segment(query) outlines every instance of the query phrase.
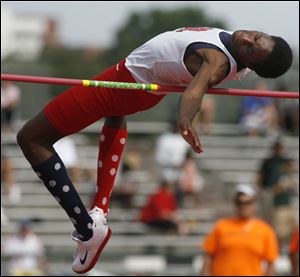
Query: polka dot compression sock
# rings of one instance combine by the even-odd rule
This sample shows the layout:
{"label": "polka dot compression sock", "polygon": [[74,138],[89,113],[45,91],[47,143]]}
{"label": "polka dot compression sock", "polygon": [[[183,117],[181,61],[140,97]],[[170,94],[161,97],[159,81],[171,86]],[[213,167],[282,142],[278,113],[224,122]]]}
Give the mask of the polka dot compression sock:
{"label": "polka dot compression sock", "polygon": [[104,126],[102,132],[100,136],[99,149],[98,159],[97,178],[97,185],[95,198],[92,207],[97,206],[102,209],[103,209],[104,213],[108,212],[109,201],[110,197],[112,191],[115,178],[121,158],[124,146],[125,146],[127,135],[127,129],[117,129],[111,128]]}
{"label": "polka dot compression sock", "polygon": [[43,182],[49,191],[54,197],[66,212],[68,215],[79,235],[79,238],[84,241],[88,240],[92,237],[93,233],[92,228],[92,222],[93,222],[81,200],[68,175],[65,166],[60,158],[56,152],[51,158],[44,162],[40,165],[33,168],[37,175]]}

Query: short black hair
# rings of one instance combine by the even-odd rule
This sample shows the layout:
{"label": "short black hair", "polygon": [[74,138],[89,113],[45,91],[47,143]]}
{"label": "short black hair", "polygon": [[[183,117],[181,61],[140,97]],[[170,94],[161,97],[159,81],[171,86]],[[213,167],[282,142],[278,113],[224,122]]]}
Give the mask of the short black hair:
{"label": "short black hair", "polygon": [[292,63],[293,58],[293,54],[291,49],[289,45],[285,40],[280,37],[275,36],[271,36],[275,44],[271,53],[263,63],[255,64],[252,69],[260,76],[266,78],[276,78],[284,74],[290,67]]}
{"label": "short black hair", "polygon": [[[246,195],[248,195],[242,192],[238,192],[234,195],[233,200],[235,203],[236,203],[239,199],[241,196]],[[252,196],[251,196],[254,202],[256,200],[256,196],[254,195]]]}

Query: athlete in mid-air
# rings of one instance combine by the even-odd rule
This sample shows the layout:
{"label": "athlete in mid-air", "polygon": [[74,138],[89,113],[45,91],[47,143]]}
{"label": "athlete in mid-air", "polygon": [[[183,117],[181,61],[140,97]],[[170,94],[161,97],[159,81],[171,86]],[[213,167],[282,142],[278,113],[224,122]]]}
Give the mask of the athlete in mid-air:
{"label": "athlete in mid-air", "polygon": [[[79,87],[73,87],[64,92],[47,104],[41,112],[25,124],[18,133],[17,140],[25,156],[38,176],[42,180],[49,191],[56,199],[68,215],[75,228],[71,236],[77,243],[77,253],[72,266],[73,270],[78,273],[84,273],[93,268],[100,254],[110,237],[111,231],[106,222],[110,196],[127,135],[125,116],[131,114],[151,108],[160,102],[165,95],[136,90],[119,90],[107,88]],[[203,147],[192,125],[192,121],[201,108],[202,99],[208,89],[226,80],[236,79],[241,80],[251,70],[255,71],[260,77],[275,78],[283,74],[290,68],[292,61],[292,52],[289,46],[282,38],[268,35],[262,32],[241,30],[233,32],[207,27],[193,27],[179,29],[160,34],[132,52],[126,58],[93,79],[110,81],[127,82],[158,83],[157,84],[187,86],[181,98],[178,123],[183,137],[192,147],[195,152],[199,153],[203,152]],[[83,204],[68,175],[62,161],[52,147],[55,142],[64,137],[78,132],[101,118],[106,118],[99,140],[99,147],[97,189],[92,209],[88,212]]]}

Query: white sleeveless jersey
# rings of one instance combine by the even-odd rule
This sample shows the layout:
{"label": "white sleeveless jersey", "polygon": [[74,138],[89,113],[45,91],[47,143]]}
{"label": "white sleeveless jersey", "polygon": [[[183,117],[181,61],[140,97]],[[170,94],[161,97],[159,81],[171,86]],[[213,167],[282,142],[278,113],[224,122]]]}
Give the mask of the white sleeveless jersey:
{"label": "white sleeveless jersey", "polygon": [[237,64],[235,60],[219,38],[219,34],[222,32],[233,33],[221,29],[205,27],[191,27],[189,28],[182,28],[160,34],[147,42],[132,52],[126,59],[125,65],[137,82],[142,83],[155,83],[165,85],[171,85],[186,86],[192,81],[193,77],[187,69],[184,63],[184,55],[187,48],[191,43],[200,42],[209,43],[214,45],[221,49],[228,58],[230,62],[230,72],[222,82],[226,80],[241,80],[251,70],[247,68],[237,72]]}

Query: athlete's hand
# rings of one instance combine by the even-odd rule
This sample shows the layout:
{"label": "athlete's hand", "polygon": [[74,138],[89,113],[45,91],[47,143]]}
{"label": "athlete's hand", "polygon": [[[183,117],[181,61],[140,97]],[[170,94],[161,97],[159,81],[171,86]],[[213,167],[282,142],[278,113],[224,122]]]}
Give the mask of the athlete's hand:
{"label": "athlete's hand", "polygon": [[195,152],[200,154],[200,153],[204,151],[203,148],[203,147],[197,134],[193,127],[188,121],[183,120],[179,122],[179,126],[182,137],[190,144]]}

